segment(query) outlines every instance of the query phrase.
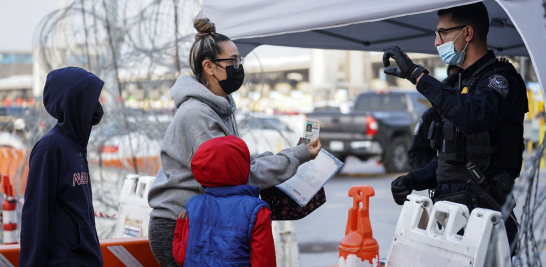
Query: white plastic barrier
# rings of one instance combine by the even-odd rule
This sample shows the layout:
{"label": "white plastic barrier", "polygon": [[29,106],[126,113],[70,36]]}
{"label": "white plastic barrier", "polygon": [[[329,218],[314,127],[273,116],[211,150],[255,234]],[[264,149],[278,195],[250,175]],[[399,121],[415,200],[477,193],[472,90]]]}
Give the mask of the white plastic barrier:
{"label": "white plastic barrier", "polygon": [[[122,189],[119,201],[119,208],[117,216],[117,220],[113,238],[131,237],[148,236],[148,228],[150,217],[151,208],[148,203],[148,193],[156,177],[131,174],[126,176]],[[277,264],[278,267],[299,267],[299,253],[297,241],[295,235],[295,230],[292,221],[272,221],[272,228],[275,245]]]}
{"label": "white plastic barrier", "polygon": [[127,175],[122,188],[119,203],[116,226],[113,238],[130,237],[135,237],[148,236],[148,227],[150,219],[150,213],[152,209],[148,204],[148,193],[156,177],[149,176]]}
{"label": "white plastic barrier", "polygon": [[[493,232],[497,231],[498,236],[493,258],[496,267],[506,267],[511,266],[510,259],[510,251],[503,221],[500,212],[476,207],[469,216],[468,208],[464,205],[443,201],[438,202],[432,206],[432,202],[429,198],[412,194],[408,196],[409,201],[405,202],[396,228],[393,242],[388,255],[386,266],[395,267],[406,267],[435,266],[450,267],[461,266],[483,267],[486,259],[488,246]],[[457,234],[461,229],[465,229],[462,236]],[[442,224],[442,230],[437,224]]]}

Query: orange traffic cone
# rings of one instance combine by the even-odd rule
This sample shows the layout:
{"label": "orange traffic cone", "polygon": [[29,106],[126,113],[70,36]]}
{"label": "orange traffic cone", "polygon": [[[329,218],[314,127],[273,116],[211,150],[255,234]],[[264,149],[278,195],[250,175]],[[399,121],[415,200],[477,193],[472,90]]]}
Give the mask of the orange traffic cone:
{"label": "orange traffic cone", "polygon": [[[339,248],[339,267],[354,266],[371,266],[375,267],[379,265],[379,245],[372,235],[372,229],[369,217],[369,197],[374,195],[374,189],[370,186],[354,186],[350,188],[348,195],[353,198],[353,207],[349,208],[349,213],[345,236],[340,243]],[[362,202],[362,207],[359,206]]]}

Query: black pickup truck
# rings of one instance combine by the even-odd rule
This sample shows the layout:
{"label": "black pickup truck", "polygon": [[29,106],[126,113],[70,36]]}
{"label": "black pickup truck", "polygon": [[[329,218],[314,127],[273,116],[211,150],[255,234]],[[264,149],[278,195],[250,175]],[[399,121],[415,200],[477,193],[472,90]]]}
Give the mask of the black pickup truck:
{"label": "black pickup truck", "polygon": [[384,165],[387,172],[393,173],[407,171],[409,167],[407,153],[411,144],[414,128],[422,113],[428,109],[431,105],[428,100],[415,91],[391,91],[387,93],[361,93],[356,99],[352,111],[348,114],[342,114],[342,112],[317,110],[307,115],[308,118],[316,119],[321,121],[319,137],[324,148],[343,161],[350,155],[356,156],[363,161],[376,156]]}

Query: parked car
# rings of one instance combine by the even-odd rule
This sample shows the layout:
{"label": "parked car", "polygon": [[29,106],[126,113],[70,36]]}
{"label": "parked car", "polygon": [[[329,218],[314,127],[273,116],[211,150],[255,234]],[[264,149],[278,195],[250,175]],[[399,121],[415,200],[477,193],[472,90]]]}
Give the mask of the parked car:
{"label": "parked car", "polygon": [[407,153],[411,144],[414,127],[420,117],[431,105],[428,100],[416,92],[406,91],[391,91],[386,93],[378,93],[370,92],[359,94],[354,103],[354,107],[350,113],[344,114],[337,112],[314,112],[306,115],[310,118],[321,121],[320,134],[321,146],[343,161],[350,155],[356,156],[363,161],[376,156],[384,165],[386,170],[391,173],[408,171],[409,166]]}
{"label": "parked car", "polygon": [[19,130],[23,130],[25,127],[25,122],[24,117],[29,114],[29,109],[20,107],[0,107],[0,131],[10,132],[16,129]]}
{"label": "parked car", "polygon": [[236,115],[240,138],[244,140],[248,147],[251,154],[260,154],[269,151],[275,153],[283,149],[295,146],[299,140],[299,136],[285,123],[273,116],[260,113],[245,113]]}
{"label": "parked car", "polygon": [[341,110],[341,108],[337,106],[325,106],[321,107],[315,107],[313,111],[313,113],[342,113]]}
{"label": "parked car", "polygon": [[319,113],[330,112],[341,113],[345,114],[350,113],[353,108],[354,104],[352,101],[346,101],[341,103],[334,101],[329,100],[331,101],[318,101],[314,103],[313,113]]}
{"label": "parked car", "polygon": [[23,142],[27,142],[29,140],[35,140],[36,142],[43,133],[39,133],[39,126],[44,125],[51,126],[51,116],[47,114],[47,118],[44,119],[45,111],[38,108],[13,107],[0,107],[0,132],[8,132],[19,136]]}

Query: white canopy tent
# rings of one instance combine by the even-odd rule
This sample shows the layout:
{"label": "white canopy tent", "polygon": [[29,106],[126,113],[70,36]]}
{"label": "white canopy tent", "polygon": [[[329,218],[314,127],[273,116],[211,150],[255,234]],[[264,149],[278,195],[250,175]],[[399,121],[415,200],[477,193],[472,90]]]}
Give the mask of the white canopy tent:
{"label": "white canopy tent", "polygon": [[[406,52],[437,53],[434,43],[434,34],[438,19],[435,11],[441,9],[478,2],[481,0],[390,0],[386,1],[372,0],[252,0],[242,1],[204,0],[203,8],[198,17],[208,17],[216,26],[217,32],[224,34],[234,40],[243,56],[262,44],[311,48],[380,51],[387,45],[397,45]],[[546,18],[542,0],[486,0],[490,21],[490,32],[488,38],[488,45],[497,55],[520,56],[530,56],[542,90],[545,88],[542,82],[546,77]]]}

